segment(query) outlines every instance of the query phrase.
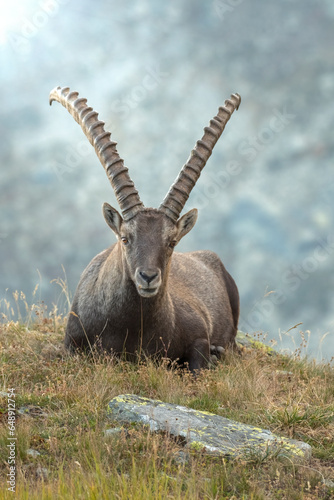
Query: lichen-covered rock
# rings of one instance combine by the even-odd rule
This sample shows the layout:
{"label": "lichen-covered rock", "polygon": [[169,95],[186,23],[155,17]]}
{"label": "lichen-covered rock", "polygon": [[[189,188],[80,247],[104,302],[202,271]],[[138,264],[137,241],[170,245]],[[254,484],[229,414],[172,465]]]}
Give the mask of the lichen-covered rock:
{"label": "lichen-covered rock", "polygon": [[282,456],[286,455],[294,458],[307,459],[311,457],[311,447],[306,443],[276,436],[267,430],[239,423],[208,412],[195,410],[180,406],[146,398],[135,395],[119,395],[110,401],[108,408],[108,416],[117,422],[126,423],[138,423],[148,425],[151,431],[164,432],[176,437],[180,437],[184,439],[188,447],[217,455],[222,455],[232,457],[243,457],[249,454],[260,457],[273,454]]}
{"label": "lichen-covered rock", "polygon": [[236,337],[237,346],[238,345],[249,348],[254,348],[259,349],[266,353],[270,355],[275,355],[278,353],[272,347],[267,345],[264,343],[257,340],[256,340],[249,335],[239,330],[238,331]]}

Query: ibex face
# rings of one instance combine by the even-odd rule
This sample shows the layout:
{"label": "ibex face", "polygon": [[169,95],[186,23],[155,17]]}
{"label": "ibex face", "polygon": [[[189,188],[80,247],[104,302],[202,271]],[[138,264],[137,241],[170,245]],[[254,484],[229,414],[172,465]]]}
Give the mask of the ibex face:
{"label": "ibex face", "polygon": [[135,285],[139,295],[145,298],[153,297],[163,290],[167,282],[170,261],[174,248],[184,235],[192,229],[197,219],[197,210],[193,209],[181,217],[177,222],[173,221],[162,212],[154,209],[144,209],[139,212],[129,221],[125,221],[117,211],[106,202],[103,206],[104,218],[117,237],[121,250],[123,265]]}

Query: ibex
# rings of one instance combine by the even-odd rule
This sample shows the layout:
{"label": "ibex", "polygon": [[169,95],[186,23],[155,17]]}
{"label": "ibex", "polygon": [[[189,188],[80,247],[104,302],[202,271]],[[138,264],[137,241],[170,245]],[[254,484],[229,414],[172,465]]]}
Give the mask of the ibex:
{"label": "ibex", "polygon": [[192,372],[207,367],[211,346],[234,347],[239,314],[239,297],[236,284],[217,255],[209,250],[186,253],[174,253],[174,247],[193,227],[197,218],[197,208],[179,217],[186,202],[217,142],[234,110],[238,108],[242,98],[237,94],[232,94],[205,129],[204,137],[196,143],[187,162],[158,209],[144,207],[126,168],[116,149],[116,143],[110,139],[110,132],[105,131],[103,122],[98,119],[98,113],[86,105],[87,101],[69,88],[56,87],[50,94],[50,104],[55,100],[62,104],[79,124],[93,147],[106,172],[115,193],[122,215],[106,202],[103,206],[103,216],[117,238],[118,242],[97,255],[83,272],[75,294],[65,336],[65,346],[72,351],[78,349],[89,349],[95,344],[109,352],[134,354],[141,352],[147,355],[163,355],[182,364],[187,364]]}

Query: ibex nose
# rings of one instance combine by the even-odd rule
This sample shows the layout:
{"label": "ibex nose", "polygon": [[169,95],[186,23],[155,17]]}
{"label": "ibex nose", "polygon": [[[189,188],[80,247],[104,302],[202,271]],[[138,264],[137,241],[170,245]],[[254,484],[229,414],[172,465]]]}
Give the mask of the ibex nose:
{"label": "ibex nose", "polygon": [[148,274],[143,271],[140,271],[139,273],[142,279],[147,282],[147,283],[149,286],[150,282],[154,280],[158,275],[158,273],[157,272],[151,273]]}

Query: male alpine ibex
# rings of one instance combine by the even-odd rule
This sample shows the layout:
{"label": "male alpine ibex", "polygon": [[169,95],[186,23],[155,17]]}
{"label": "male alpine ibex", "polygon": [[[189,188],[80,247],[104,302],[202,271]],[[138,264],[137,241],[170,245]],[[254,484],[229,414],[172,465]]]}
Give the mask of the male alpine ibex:
{"label": "male alpine ibex", "polygon": [[238,109],[241,99],[238,94],[233,94],[206,128],[203,138],[197,142],[187,162],[158,209],[145,208],[123,162],[116,149],[116,142],[111,141],[109,132],[104,131],[104,123],[98,119],[98,113],[86,104],[87,100],[66,88],[57,87],[50,94],[50,104],[55,100],[62,104],[79,124],[93,146],[114,190],[122,215],[106,202],[103,206],[104,218],[117,237],[117,243],[97,255],[83,272],[75,294],[65,336],[65,346],[71,350],[90,348],[95,343],[107,351],[134,354],[141,352],[151,355],[159,354],[188,365],[191,372],[205,367],[209,359],[210,345],[234,347],[239,313],[239,295],[234,281],[217,255],[210,251],[199,251],[181,254],[174,251],[174,247],[193,227],[197,218],[197,209],[192,210],[178,218],[216,143],[234,110]]}

